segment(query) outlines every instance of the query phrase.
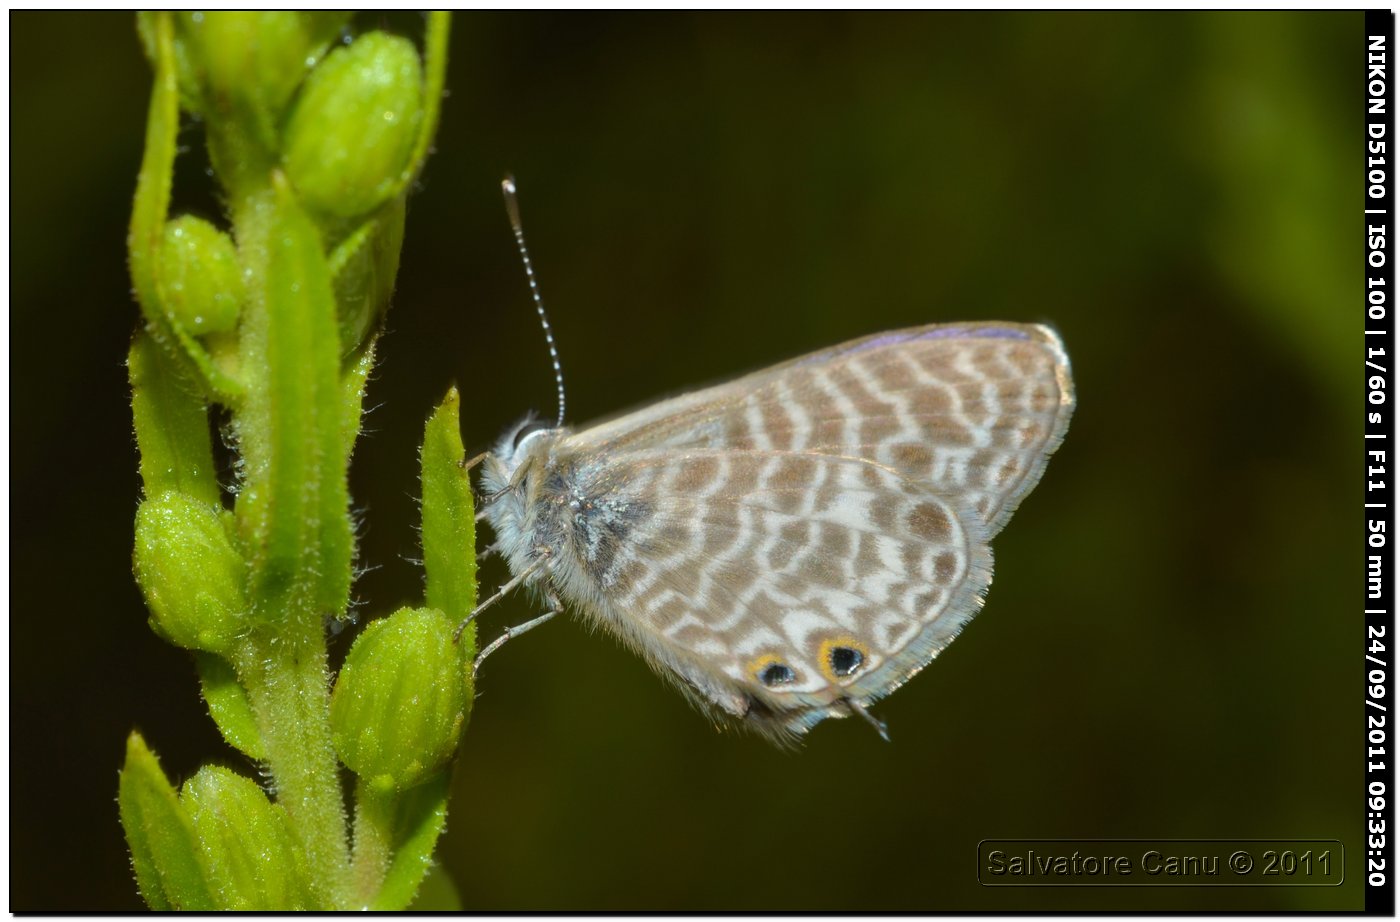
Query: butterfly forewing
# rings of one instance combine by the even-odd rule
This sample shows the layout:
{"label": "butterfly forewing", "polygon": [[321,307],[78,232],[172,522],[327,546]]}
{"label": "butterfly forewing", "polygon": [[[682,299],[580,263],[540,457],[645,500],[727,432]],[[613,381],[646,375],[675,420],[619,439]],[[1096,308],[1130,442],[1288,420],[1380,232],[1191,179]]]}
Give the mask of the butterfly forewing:
{"label": "butterfly forewing", "polygon": [[721,385],[667,401],[589,429],[575,436],[579,443],[618,457],[631,450],[702,448],[756,448],[844,455],[877,461],[942,494],[956,496],[985,520],[994,536],[1039,478],[1049,457],[1062,438],[1074,405],[1068,363],[1057,336],[1037,325],[959,324],[931,326],[875,336],[801,358]]}

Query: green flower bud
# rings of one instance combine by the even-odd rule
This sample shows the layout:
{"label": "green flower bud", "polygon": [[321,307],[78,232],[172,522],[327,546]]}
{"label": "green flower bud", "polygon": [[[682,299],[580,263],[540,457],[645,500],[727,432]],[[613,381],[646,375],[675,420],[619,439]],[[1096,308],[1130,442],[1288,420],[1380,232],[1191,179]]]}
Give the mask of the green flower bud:
{"label": "green flower bud", "polygon": [[162,292],[166,308],[187,331],[195,335],[230,331],[236,326],[244,292],[241,266],[232,240],[207,221],[187,215],[174,219],[166,224],[161,255]]}
{"label": "green flower bud", "polygon": [[349,46],[334,49],[306,81],[290,113],[282,141],[285,171],[307,205],[324,214],[345,218],[367,213],[387,200],[398,187],[398,181],[409,165],[422,117],[422,73],[418,54],[408,40],[380,32],[368,32]]}
{"label": "green flower bud", "polygon": [[[352,15],[343,11],[303,12],[272,11],[204,11],[179,14],[176,51],[180,69],[182,96],[207,110],[227,110],[230,102],[242,103],[252,111],[238,114],[252,114],[259,122],[256,131],[275,124],[305,76],[321,58]],[[188,90],[185,83],[192,81],[198,85]]]}
{"label": "green flower bud", "polygon": [[453,755],[468,716],[471,701],[470,666],[460,646],[453,643],[453,623],[438,609],[404,609],[370,624],[352,646],[336,682],[331,701],[332,732],[336,750],[342,761],[380,792],[403,791],[425,781],[442,769]]}
{"label": "green flower bud", "polygon": [[244,561],[231,541],[221,511],[179,493],[168,492],[140,504],[137,515],[134,561],[136,576],[152,614],[152,628],[177,646],[214,652],[223,652],[244,629]]}
{"label": "green flower bud", "polygon": [[283,808],[272,803],[256,783],[228,769],[215,766],[204,766],[182,786],[180,803],[189,813],[205,859],[210,880],[219,895],[222,908],[242,911],[315,909],[314,899],[307,888],[305,869]]}

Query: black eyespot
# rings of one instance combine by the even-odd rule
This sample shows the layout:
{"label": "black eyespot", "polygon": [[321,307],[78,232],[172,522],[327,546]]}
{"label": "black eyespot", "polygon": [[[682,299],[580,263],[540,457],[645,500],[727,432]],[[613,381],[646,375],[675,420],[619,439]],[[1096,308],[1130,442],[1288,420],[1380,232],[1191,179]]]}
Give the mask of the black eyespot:
{"label": "black eyespot", "polygon": [[863,663],[863,654],[859,650],[849,647],[833,647],[830,653],[830,664],[833,672],[838,676],[844,677],[853,674]]}
{"label": "black eyespot", "polygon": [[766,685],[771,687],[792,682],[795,678],[795,674],[791,668],[781,663],[772,663],[765,668],[760,675],[760,680]]}
{"label": "black eyespot", "polygon": [[536,433],[554,428],[549,422],[538,420],[531,420],[524,423],[516,432],[513,438],[513,448],[518,450],[527,437]]}

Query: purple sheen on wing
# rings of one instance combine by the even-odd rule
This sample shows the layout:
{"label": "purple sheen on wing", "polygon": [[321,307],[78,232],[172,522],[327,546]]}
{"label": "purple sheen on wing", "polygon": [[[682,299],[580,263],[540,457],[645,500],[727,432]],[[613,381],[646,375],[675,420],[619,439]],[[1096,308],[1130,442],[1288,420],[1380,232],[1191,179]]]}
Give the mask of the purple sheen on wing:
{"label": "purple sheen on wing", "polygon": [[1006,327],[984,327],[958,328],[954,327],[929,330],[908,338],[915,339],[954,338],[990,338],[1029,339],[1030,335],[1023,330]]}

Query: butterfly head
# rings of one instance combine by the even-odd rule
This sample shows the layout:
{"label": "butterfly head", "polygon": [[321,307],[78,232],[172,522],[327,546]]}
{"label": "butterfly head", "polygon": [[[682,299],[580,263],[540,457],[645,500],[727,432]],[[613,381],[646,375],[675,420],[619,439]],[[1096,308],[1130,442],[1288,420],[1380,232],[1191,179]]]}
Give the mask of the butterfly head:
{"label": "butterfly head", "polygon": [[483,514],[490,523],[504,556],[516,567],[524,568],[529,565],[530,536],[538,507],[538,495],[543,479],[539,474],[547,468],[552,449],[563,430],[530,415],[507,431],[481,462],[481,479]]}
{"label": "butterfly head", "polygon": [[543,460],[548,452],[548,447],[561,430],[550,422],[531,414],[523,419],[505,433],[498,442],[494,450],[487,458],[483,473],[487,480],[500,481],[493,487],[488,484],[488,489],[508,489],[520,483],[531,461]]}

